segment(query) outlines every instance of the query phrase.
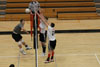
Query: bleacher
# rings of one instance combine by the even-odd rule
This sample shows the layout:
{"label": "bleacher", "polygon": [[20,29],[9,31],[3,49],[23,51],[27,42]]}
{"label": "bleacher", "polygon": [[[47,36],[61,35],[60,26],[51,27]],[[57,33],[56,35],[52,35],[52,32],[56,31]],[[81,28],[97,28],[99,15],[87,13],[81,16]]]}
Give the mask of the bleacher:
{"label": "bleacher", "polygon": [[[50,17],[51,18],[66,19],[96,19],[100,18],[97,14],[96,11],[95,2],[92,1],[94,0],[38,0],[40,3],[41,8],[45,11],[42,12],[44,12],[44,16]],[[26,14],[25,11],[26,7],[27,9],[30,1],[31,3],[31,0],[7,0],[7,1],[6,17],[2,19],[0,19],[1,20],[18,20],[22,18],[27,19],[25,20],[29,20],[30,18],[30,14]]]}
{"label": "bleacher", "polygon": [[6,6],[6,1],[4,0],[0,0],[0,17],[1,19],[5,17],[6,11],[5,12]]}

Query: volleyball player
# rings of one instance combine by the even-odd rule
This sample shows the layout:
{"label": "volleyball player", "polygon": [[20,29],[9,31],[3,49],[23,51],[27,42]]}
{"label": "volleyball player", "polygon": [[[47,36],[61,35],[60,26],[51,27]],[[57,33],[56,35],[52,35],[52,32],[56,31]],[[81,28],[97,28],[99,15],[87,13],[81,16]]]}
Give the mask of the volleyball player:
{"label": "volleyball player", "polygon": [[23,44],[26,48],[26,50],[28,50],[33,49],[27,45],[22,38],[21,34],[21,30],[27,33],[28,35],[29,31],[28,33],[24,28],[25,21],[22,19],[21,19],[19,24],[15,27],[12,34],[12,38],[18,43],[18,47],[20,48],[20,52],[24,55],[27,53],[23,50],[22,46]]}
{"label": "volleyball player", "polygon": [[46,63],[53,62],[54,60],[54,52],[56,45],[55,30],[54,28],[55,26],[54,22],[53,24],[52,22],[49,26],[49,24],[45,22],[45,23],[48,28],[47,34],[48,36],[49,41],[48,46],[48,57],[45,62]]}
{"label": "volleyball player", "polygon": [[40,26],[39,24],[40,30],[40,36],[39,34],[41,44],[42,46],[42,56],[45,56],[46,52],[46,44],[44,43],[46,43],[47,31],[45,29],[46,26],[45,25],[41,19],[40,20]]}
{"label": "volleyball player", "polygon": [[41,19],[47,27],[48,28],[47,33],[49,42],[48,45],[48,56],[45,62],[45,63],[54,62],[54,52],[56,45],[56,41],[55,32],[55,28],[54,30],[55,24],[54,23],[50,23],[50,25],[46,20],[46,19],[37,13]]}

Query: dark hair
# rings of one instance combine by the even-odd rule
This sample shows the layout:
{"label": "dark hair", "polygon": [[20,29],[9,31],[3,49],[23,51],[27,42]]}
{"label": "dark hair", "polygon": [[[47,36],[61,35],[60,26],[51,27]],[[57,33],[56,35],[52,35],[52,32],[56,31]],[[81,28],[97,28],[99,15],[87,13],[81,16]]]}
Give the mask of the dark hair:
{"label": "dark hair", "polygon": [[51,23],[51,27],[55,27],[55,24],[53,23]]}
{"label": "dark hair", "polygon": [[15,67],[14,64],[12,64],[8,67]]}
{"label": "dark hair", "polygon": [[20,22],[21,23],[25,20],[23,19],[21,19]]}
{"label": "dark hair", "polygon": [[48,19],[48,17],[44,17],[46,18],[47,21]]}

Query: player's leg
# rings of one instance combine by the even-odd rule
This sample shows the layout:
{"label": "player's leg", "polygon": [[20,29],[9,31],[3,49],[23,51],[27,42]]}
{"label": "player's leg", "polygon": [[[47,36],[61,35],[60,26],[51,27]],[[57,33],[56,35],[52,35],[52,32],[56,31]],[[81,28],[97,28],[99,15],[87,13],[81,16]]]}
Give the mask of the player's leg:
{"label": "player's leg", "polygon": [[25,55],[26,54],[22,48],[22,41],[21,43],[22,36],[19,34],[12,33],[12,37],[15,41],[16,42],[18,43],[18,47],[19,47],[21,53]]}
{"label": "player's leg", "polygon": [[42,56],[45,56],[46,52],[46,47],[45,42],[41,42],[42,46]]}
{"label": "player's leg", "polygon": [[45,31],[45,33],[43,35],[43,42],[42,43],[43,53],[46,53],[46,41],[47,35],[47,31]]}
{"label": "player's leg", "polygon": [[51,53],[51,60],[49,61],[54,62],[54,50],[52,50]]}
{"label": "player's leg", "polygon": [[52,41],[49,41],[48,48],[48,56],[46,60],[45,59],[45,63],[49,63],[50,61],[52,51],[52,47],[50,46],[51,42]]}
{"label": "player's leg", "polygon": [[18,41],[18,46],[20,50],[21,53],[25,55],[26,55],[26,54],[22,47],[22,41]]}
{"label": "player's leg", "polygon": [[25,46],[26,50],[28,50],[33,49],[27,45],[24,41],[25,40],[21,40],[22,44]]}
{"label": "player's leg", "polygon": [[46,50],[45,38],[45,35],[42,33],[41,32],[39,36],[42,47],[42,56],[45,56]]}
{"label": "player's leg", "polygon": [[52,46],[52,51],[51,56],[52,54],[51,59],[51,60],[49,61],[54,62],[54,52],[56,45],[56,40],[54,40],[53,42],[52,40],[51,48]]}
{"label": "player's leg", "polygon": [[49,63],[50,61],[52,51],[50,51],[52,50],[48,51],[48,56],[46,60],[45,59],[45,63]]}

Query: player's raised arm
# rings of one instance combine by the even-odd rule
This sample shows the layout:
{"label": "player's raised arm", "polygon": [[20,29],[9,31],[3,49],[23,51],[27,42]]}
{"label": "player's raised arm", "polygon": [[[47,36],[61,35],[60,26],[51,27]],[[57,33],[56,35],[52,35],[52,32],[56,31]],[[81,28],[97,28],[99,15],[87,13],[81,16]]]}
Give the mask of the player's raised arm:
{"label": "player's raised arm", "polygon": [[48,24],[49,25],[47,21],[44,17],[44,16],[40,14],[36,11],[35,12],[39,17],[45,24],[48,28]]}

